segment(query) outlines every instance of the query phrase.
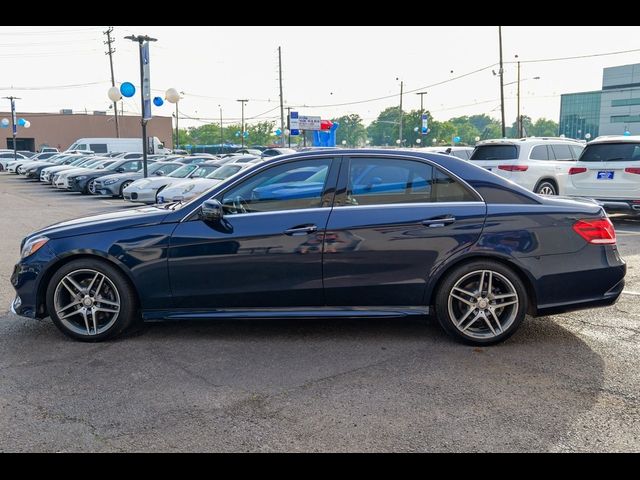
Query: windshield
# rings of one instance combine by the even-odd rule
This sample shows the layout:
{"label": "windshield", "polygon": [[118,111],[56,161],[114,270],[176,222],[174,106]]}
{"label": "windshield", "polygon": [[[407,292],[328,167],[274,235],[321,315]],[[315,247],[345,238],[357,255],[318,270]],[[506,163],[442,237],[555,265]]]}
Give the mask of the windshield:
{"label": "windshield", "polygon": [[184,178],[192,172],[199,166],[191,164],[190,165],[186,165],[182,167],[181,167],[167,175],[167,177],[178,178]]}
{"label": "windshield", "polygon": [[502,145],[484,145],[476,146],[469,160],[513,160],[518,158],[518,148],[514,145],[504,144]]}
{"label": "windshield", "polygon": [[626,143],[607,143],[587,145],[579,158],[579,161],[590,162],[613,161],[636,161],[640,160],[640,144],[630,143],[624,142]]}
{"label": "windshield", "polygon": [[199,170],[195,171],[191,178],[202,178],[206,177],[217,169],[220,168],[218,165],[202,165],[197,169]]}
{"label": "windshield", "polygon": [[222,180],[227,178],[233,175],[242,169],[242,165],[235,165],[226,165],[221,167],[215,171],[209,174],[206,178],[213,179]]}

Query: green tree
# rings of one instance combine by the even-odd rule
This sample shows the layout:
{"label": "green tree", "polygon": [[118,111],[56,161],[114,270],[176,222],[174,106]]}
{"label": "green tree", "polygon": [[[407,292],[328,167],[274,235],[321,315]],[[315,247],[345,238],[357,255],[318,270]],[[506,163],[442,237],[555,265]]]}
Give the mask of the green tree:
{"label": "green tree", "polygon": [[343,140],[346,141],[346,146],[352,147],[361,146],[367,138],[367,131],[364,126],[362,118],[357,114],[351,114],[332,119],[332,122],[336,122],[340,124],[336,132],[336,144],[341,145]]}
{"label": "green tree", "polygon": [[531,127],[531,131],[530,135],[534,135],[538,137],[547,136],[558,136],[559,126],[555,121],[544,118],[539,118]]}
{"label": "green tree", "polygon": [[390,145],[395,146],[395,142],[399,135],[399,107],[388,107],[380,113],[376,119],[367,128],[367,134],[371,141],[372,145],[382,146],[383,145]]}

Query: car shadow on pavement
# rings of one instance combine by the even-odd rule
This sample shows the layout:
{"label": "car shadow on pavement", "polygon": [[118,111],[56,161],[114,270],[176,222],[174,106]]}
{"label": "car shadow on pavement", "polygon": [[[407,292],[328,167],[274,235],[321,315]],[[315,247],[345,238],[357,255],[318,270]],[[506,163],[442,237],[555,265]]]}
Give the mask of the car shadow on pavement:
{"label": "car shadow on pavement", "polygon": [[436,322],[421,319],[212,321],[147,324],[125,338],[100,344],[79,343],[64,338],[47,320],[41,323],[9,317],[0,330],[1,395],[6,427],[20,438],[16,444],[0,438],[0,450],[13,450],[17,444],[29,449],[73,450],[90,447],[95,451],[126,449],[164,451],[543,451],[556,449],[571,432],[574,421],[592,408],[603,386],[603,360],[584,341],[549,317],[527,320],[512,338],[498,346],[478,348],[455,343],[442,332]]}

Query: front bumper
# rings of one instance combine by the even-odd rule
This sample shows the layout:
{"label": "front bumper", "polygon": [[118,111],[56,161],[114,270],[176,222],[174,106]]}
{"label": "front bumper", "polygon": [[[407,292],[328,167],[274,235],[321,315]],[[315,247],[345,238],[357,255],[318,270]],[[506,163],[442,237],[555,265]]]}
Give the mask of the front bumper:
{"label": "front bumper", "polygon": [[141,190],[127,191],[123,192],[123,198],[128,201],[139,203],[154,204],[156,203],[156,189],[143,189]]}
{"label": "front bumper", "polygon": [[40,283],[43,277],[43,273],[58,259],[53,252],[49,245],[45,245],[33,255],[19,261],[14,267],[10,281],[16,292],[16,296],[12,302],[11,307],[11,311],[18,315],[33,318],[44,318],[46,314],[44,295],[44,288],[41,288]]}
{"label": "front bumper", "polygon": [[121,184],[119,182],[111,185],[103,185],[100,181],[96,181],[95,187],[96,195],[119,196],[119,188]]}

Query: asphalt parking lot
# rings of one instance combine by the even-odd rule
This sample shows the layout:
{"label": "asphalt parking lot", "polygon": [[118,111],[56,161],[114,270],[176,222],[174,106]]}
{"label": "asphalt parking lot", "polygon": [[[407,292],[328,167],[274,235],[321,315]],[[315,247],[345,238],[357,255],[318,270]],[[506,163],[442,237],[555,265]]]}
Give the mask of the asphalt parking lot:
{"label": "asphalt parking lot", "polygon": [[504,344],[486,348],[465,347],[450,340],[434,322],[419,320],[231,321],[150,324],[121,339],[101,344],[85,344],[68,340],[48,321],[25,320],[7,311],[14,294],[9,279],[21,239],[31,231],[55,222],[96,212],[132,208],[124,202],[58,191],[15,175],[0,172],[0,451],[452,451],[640,451],[640,377],[638,370],[640,344],[640,219],[615,217],[619,247],[628,265],[627,286],[619,302],[612,307],[527,320],[516,334]]}

